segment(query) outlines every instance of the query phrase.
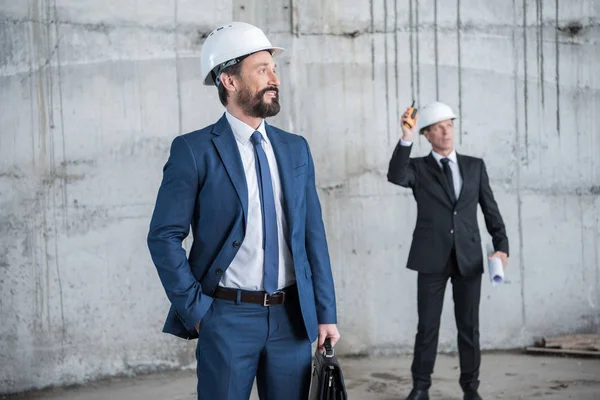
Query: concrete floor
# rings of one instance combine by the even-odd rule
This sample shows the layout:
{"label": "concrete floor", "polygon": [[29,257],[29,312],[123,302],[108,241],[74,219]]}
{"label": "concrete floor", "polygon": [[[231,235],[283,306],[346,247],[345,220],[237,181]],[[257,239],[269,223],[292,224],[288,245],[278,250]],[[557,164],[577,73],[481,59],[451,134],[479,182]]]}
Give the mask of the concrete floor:
{"label": "concrete floor", "polygon": [[[600,358],[569,358],[509,353],[489,353],[483,355],[481,394],[485,399],[502,399],[595,400],[600,399]],[[0,397],[5,400],[35,400],[40,399],[59,400],[195,400],[195,371],[189,370],[125,378],[115,378],[93,382],[81,387],[62,389],[54,389],[18,395]],[[410,369],[410,357],[383,358],[340,359],[344,372],[350,399],[365,400],[381,400],[404,399],[411,388]],[[438,359],[431,395],[431,399],[458,400],[462,399],[458,383],[458,358],[450,355],[441,355]],[[254,393],[252,400],[259,399]]]}

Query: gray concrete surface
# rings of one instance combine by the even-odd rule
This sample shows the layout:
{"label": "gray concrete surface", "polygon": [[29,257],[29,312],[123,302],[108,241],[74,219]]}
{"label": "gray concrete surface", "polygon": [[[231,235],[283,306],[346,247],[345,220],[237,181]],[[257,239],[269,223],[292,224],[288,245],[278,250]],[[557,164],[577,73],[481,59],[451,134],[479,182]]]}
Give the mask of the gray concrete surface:
{"label": "gray concrete surface", "polygon": [[[306,137],[312,145],[339,300],[340,354],[400,353],[411,349],[416,325],[416,275],[404,269],[416,212],[411,193],[386,182],[387,163],[400,133],[397,117],[413,98],[420,105],[439,98],[457,109],[457,151],[484,158],[510,236],[511,254],[506,285],[496,288],[483,284],[481,327],[483,348],[504,349],[530,344],[538,336],[600,330],[600,137],[596,114],[599,108],[600,2],[592,0],[456,0],[361,1],[275,0],[144,0],[0,0],[0,339],[0,393],[74,383],[114,374],[154,371],[190,364],[193,344],[159,333],[168,305],[146,248],[145,236],[170,141],[176,135],[213,123],[223,112],[214,89],[201,86],[199,54],[204,37],[219,23],[235,19],[257,23],[286,51],[280,59],[282,113],[270,122]],[[440,350],[455,350],[455,329],[448,295],[440,339]],[[426,154],[427,142],[418,139],[414,154]]]}
{"label": "gray concrete surface", "polygon": [[[522,399],[567,400],[597,400],[600,396],[600,359],[581,359],[496,353],[484,355],[481,387],[480,394],[486,399],[496,399],[515,400]],[[0,397],[3,400],[161,400],[196,400],[196,379],[194,370],[177,372],[164,373],[127,378],[116,378],[92,383],[76,388],[49,390],[15,396]],[[349,398],[359,400],[381,400],[404,399],[411,389],[410,357],[340,359],[345,376]],[[462,395],[458,383],[458,360],[455,356],[444,355],[439,357],[430,393],[432,400],[462,400]],[[257,400],[258,396],[254,390],[251,400]]]}

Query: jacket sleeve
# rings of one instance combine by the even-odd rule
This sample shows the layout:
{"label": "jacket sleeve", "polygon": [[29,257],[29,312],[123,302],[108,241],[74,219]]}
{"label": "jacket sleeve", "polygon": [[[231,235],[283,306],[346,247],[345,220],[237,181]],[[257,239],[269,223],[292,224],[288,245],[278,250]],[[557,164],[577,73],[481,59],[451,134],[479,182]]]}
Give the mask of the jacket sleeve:
{"label": "jacket sleeve", "polygon": [[147,239],[149,250],[164,289],[177,314],[182,321],[186,329],[193,331],[194,327],[201,319],[212,303],[212,298],[202,293],[201,283],[193,276],[182,242],[188,235],[196,201],[199,180],[197,165],[191,148],[184,137],[180,136],[173,140],[169,158],[163,169],[163,178],[159,189]]}
{"label": "jacket sleeve", "polygon": [[307,148],[308,156],[308,161],[306,197],[306,222],[305,243],[310,269],[311,267],[315,299],[318,324],[336,324],[337,322],[335,291],[325,230],[322,218],[322,212],[316,188],[315,172],[314,164],[308,143],[303,137]]}
{"label": "jacket sleeve", "polygon": [[485,164],[483,160],[481,160],[481,165],[479,201],[484,217],[486,226],[489,233],[492,237],[492,240],[495,251],[502,251],[509,255],[509,244],[504,223],[489,183],[489,180]]}
{"label": "jacket sleeve", "polygon": [[416,175],[414,166],[410,161],[410,153],[412,148],[412,144],[409,146],[402,145],[400,141],[396,147],[390,161],[387,176],[388,181],[400,186],[413,188],[416,184]]}

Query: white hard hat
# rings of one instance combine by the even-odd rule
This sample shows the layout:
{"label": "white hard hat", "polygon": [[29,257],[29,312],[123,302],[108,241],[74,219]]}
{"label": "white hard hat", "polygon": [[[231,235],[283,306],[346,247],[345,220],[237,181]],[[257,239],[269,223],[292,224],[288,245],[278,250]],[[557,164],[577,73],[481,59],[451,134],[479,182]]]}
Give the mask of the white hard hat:
{"label": "white hard hat", "polygon": [[434,102],[423,106],[419,112],[418,121],[418,130],[420,133],[422,129],[434,124],[438,122],[450,119],[455,119],[456,117],[451,108],[447,105],[443,103],[439,102]]}
{"label": "white hard hat", "polygon": [[250,24],[242,22],[231,22],[215,29],[208,36],[202,47],[201,54],[201,71],[203,78],[203,83],[210,86],[216,84],[211,73],[214,69],[231,60],[228,66],[239,62],[238,58],[263,50],[269,50],[273,56],[280,54],[284,48],[273,47],[262,30]]}

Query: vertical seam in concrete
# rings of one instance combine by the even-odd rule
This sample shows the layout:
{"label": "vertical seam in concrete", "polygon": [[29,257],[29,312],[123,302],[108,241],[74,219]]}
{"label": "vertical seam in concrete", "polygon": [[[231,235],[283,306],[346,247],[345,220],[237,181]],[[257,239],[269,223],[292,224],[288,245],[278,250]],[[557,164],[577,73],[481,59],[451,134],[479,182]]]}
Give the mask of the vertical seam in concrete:
{"label": "vertical seam in concrete", "polygon": [[435,56],[434,54],[435,64],[435,73],[436,95],[436,100],[439,100],[439,65],[438,42],[438,13],[437,11],[438,1],[434,0],[434,48]]}
{"label": "vertical seam in concrete", "polygon": [[386,110],[386,122],[388,139],[388,143],[391,143],[390,123],[389,118],[389,89],[388,56],[388,25],[387,27],[388,19],[388,14],[387,9],[388,5],[388,1],[384,0],[384,54],[385,76],[385,88]]}
{"label": "vertical seam in concrete", "polygon": [[51,298],[50,291],[50,265],[49,261],[50,255],[49,253],[48,234],[47,212],[46,211],[48,206],[49,188],[44,188],[42,198],[43,196],[43,203],[41,207],[42,221],[42,229],[40,234],[42,235],[44,244],[44,262],[46,275],[45,280],[46,285],[45,290],[46,300],[45,298],[46,310],[47,326],[48,332],[51,332],[51,327],[52,327],[50,315],[50,302]]}
{"label": "vertical seam in concrete", "polygon": [[518,77],[518,56],[516,32],[518,25],[517,21],[516,0],[513,0],[513,30],[512,34],[514,65],[513,71],[514,79],[514,95],[515,117],[515,141],[516,171],[516,185],[517,203],[518,225],[519,247],[519,269],[521,277],[521,283],[520,288],[521,298],[522,330],[526,329],[526,314],[525,291],[525,279],[524,256],[523,252],[524,246],[523,241],[522,204],[520,181],[521,153],[519,138],[519,109],[518,102],[519,98]]}
{"label": "vertical seam in concrete", "polygon": [[[43,312],[43,292],[40,272],[38,266],[38,260],[39,254],[37,250],[37,216],[36,215],[29,221],[28,232],[31,242],[31,250],[33,261],[31,264],[35,287],[34,304],[34,316],[33,329],[36,331],[43,329],[43,322],[42,318]],[[30,76],[31,86],[31,103],[32,125],[31,137],[32,141],[32,162],[35,172],[36,168],[36,160],[35,123],[34,112],[40,107],[38,94],[34,87],[34,80],[40,86],[39,73],[39,68],[35,68],[35,78],[34,75],[34,56],[37,56],[38,48],[37,42],[39,26],[33,22],[28,23],[30,27],[31,51],[30,64],[31,72]],[[39,9],[37,1],[33,1],[28,10],[30,21],[39,20]],[[37,208],[39,201],[39,189],[37,189],[33,208]]]}
{"label": "vertical seam in concrete", "polygon": [[457,0],[457,44],[458,66],[458,112],[459,116],[458,120],[459,124],[459,144],[462,144],[462,140],[463,136],[462,127],[463,124],[462,119],[462,71],[461,48],[461,16],[460,14],[461,4],[460,0]]}
{"label": "vertical seam in concrete", "polygon": [[[62,149],[63,169],[64,167],[63,180],[63,220],[65,232],[67,228],[67,212],[68,208],[67,199],[67,174],[66,151],[64,125],[63,98],[62,91],[61,63],[60,52],[59,19],[56,4],[56,0],[53,0],[54,18],[56,41],[57,71],[58,77],[59,106],[61,123]],[[64,307],[63,292],[59,258],[57,232],[55,232],[55,262],[60,296],[61,318],[61,343],[65,341],[66,331],[64,313]],[[61,357],[64,357],[64,348],[61,344]],[[56,206],[54,210],[55,227],[56,229]]]}
{"label": "vertical seam in concrete", "polygon": [[[397,0],[394,0],[394,45],[395,61],[394,59],[395,65],[395,75],[396,97],[396,117],[394,126],[396,126],[396,130],[398,129],[398,125],[400,120],[399,95],[399,77],[398,54],[398,35],[397,31],[398,27],[398,19]],[[397,137],[397,134],[394,136]]]}
{"label": "vertical seam in concrete", "polygon": [[290,10],[291,16],[290,14],[291,30],[291,34],[297,37],[300,35],[298,35],[297,22],[297,5],[295,0],[290,0]]}
{"label": "vertical seam in concrete", "polygon": [[47,133],[46,138],[48,160],[50,164],[49,173],[51,182],[53,182],[54,177],[56,174],[56,166],[54,157],[55,153],[54,148],[54,131],[55,127],[54,112],[54,79],[51,66],[54,53],[54,47],[52,43],[52,36],[51,27],[53,23],[50,19],[51,11],[51,5],[49,0],[46,4],[46,14],[47,20],[45,24],[46,36],[46,60],[44,63],[43,69],[45,73],[47,88],[46,102],[48,117]]}
{"label": "vertical seam in concrete", "polygon": [[[43,169],[45,165],[45,158],[44,158],[46,147],[44,130],[45,131],[47,124],[45,110],[46,106],[43,75],[44,67],[43,65],[36,68],[37,82],[38,86],[37,91],[38,106],[39,124],[40,124],[38,133],[39,137],[41,150],[40,152],[42,156],[40,162],[40,167]],[[34,25],[35,29],[34,32],[35,32],[33,40],[35,48],[33,53],[37,56],[39,55],[41,44],[41,32],[42,26]],[[39,20],[39,6],[36,1],[35,9]]]}
{"label": "vertical seam in concrete", "polygon": [[419,53],[419,0],[415,0],[415,6],[416,12],[415,10],[416,28],[416,66],[417,88],[417,94],[418,102],[419,106],[421,104],[420,95],[420,76]]}
{"label": "vertical seam in concrete", "polygon": [[524,112],[525,134],[525,156],[526,164],[528,161],[528,78],[527,55],[527,0],[523,0],[523,34],[524,56]]}
{"label": "vertical seam in concrete", "polygon": [[559,0],[556,0],[555,5],[556,9],[555,10],[555,63],[556,72],[555,70],[556,86],[556,122],[557,134],[560,138],[560,86],[559,63],[559,38],[558,34],[559,22]]}
{"label": "vertical seam in concrete", "polygon": [[371,33],[371,53],[372,75],[372,81],[375,81],[375,59],[374,38],[374,0],[370,0]]}
{"label": "vertical seam in concrete", "polygon": [[[594,264],[596,267],[596,306],[600,305],[600,264],[598,261],[598,247],[595,243],[593,244],[594,250]],[[600,238],[600,232],[598,232],[598,226],[600,223],[600,219],[596,218],[596,223],[594,226],[594,242]],[[600,320],[598,320],[597,323],[600,324]]]}
{"label": "vertical seam in concrete", "polygon": [[[34,101],[35,97],[34,90],[34,75],[33,58],[31,55],[29,58],[29,72],[30,94],[30,104],[31,136],[31,157],[34,171],[36,167],[35,146],[34,131],[35,126],[34,109],[35,108]],[[31,8],[28,8],[28,18],[30,22],[28,22],[30,37],[31,54],[35,54],[34,47],[34,32],[35,26],[32,20],[31,12]]]}
{"label": "vertical seam in concrete", "polygon": [[[50,238],[48,232],[48,212],[50,196],[55,184],[54,180],[56,173],[54,155],[54,101],[53,86],[54,86],[51,68],[50,68],[53,51],[51,43],[51,26],[52,22],[50,21],[51,5],[49,1],[46,4],[45,16],[46,18],[45,26],[46,34],[46,60],[41,70],[45,72],[47,88],[46,103],[48,115],[48,122],[46,136],[47,147],[43,151],[48,153],[49,172],[44,171],[43,174],[47,176],[48,184],[45,190],[44,206],[42,211],[44,222],[44,228],[42,232],[44,237],[46,276],[46,308],[48,324],[48,332],[51,332],[52,323],[51,316],[51,306],[50,269],[50,246],[49,242]],[[52,193],[52,217],[55,214],[54,193]],[[54,239],[56,241],[56,233]]]}
{"label": "vertical seam in concrete", "polygon": [[540,6],[539,4],[540,0],[535,0],[535,10],[536,14],[535,15],[536,37],[536,58],[537,66],[538,80],[539,80],[541,76],[540,71],[541,64],[540,53],[540,18],[539,14],[540,10]]}
{"label": "vertical seam in concrete", "polygon": [[[537,67],[538,95],[541,99],[535,107],[537,119],[536,130],[538,134],[538,141],[540,142],[543,140],[541,136],[545,134],[545,122],[543,114],[544,110],[543,91],[544,84],[543,75],[543,65],[542,52],[543,44],[541,40],[542,30],[541,0],[535,0],[535,4],[536,12],[535,16],[536,46],[536,57]],[[539,162],[541,167],[542,160],[540,157]]]}
{"label": "vertical seam in concrete", "polygon": [[182,124],[182,112],[181,89],[179,58],[178,35],[178,0],[174,0],[174,26],[175,61],[176,83],[176,87],[178,103],[178,133],[181,134],[183,129]]}
{"label": "vertical seam in concrete", "polygon": [[543,32],[544,28],[543,23],[543,0],[537,0],[539,5],[539,40],[540,46],[539,53],[541,66],[540,70],[541,92],[541,99],[542,109],[545,105],[545,93],[544,88],[545,84],[544,73],[544,45]]}
{"label": "vertical seam in concrete", "polygon": [[[413,0],[409,0],[409,39],[410,61],[410,73],[411,95],[411,99],[414,100],[415,98],[414,72],[414,56],[413,45],[414,47],[413,38],[413,32],[414,28],[413,19]],[[420,108],[420,105],[416,106]]]}
{"label": "vertical seam in concrete", "polygon": [[[581,248],[581,264],[582,282],[587,282],[586,277],[585,249],[585,237],[586,239],[585,230],[585,226],[584,211],[582,203],[582,197],[583,193],[579,192],[577,196],[578,203],[580,216],[581,232],[580,230],[581,238],[580,242]],[[580,181],[581,183],[581,169],[579,169]],[[579,139],[578,142],[578,152],[579,154]]]}
{"label": "vertical seam in concrete", "polygon": [[56,0],[54,0],[54,16],[55,26],[56,44],[57,66],[59,100],[59,108],[61,124],[62,150],[62,161],[64,173],[62,178],[63,182],[63,186],[62,190],[64,210],[63,211],[63,227],[66,233],[68,220],[68,196],[67,185],[68,185],[66,169],[67,169],[66,156],[66,143],[64,123],[63,98],[62,85],[62,73],[60,53],[60,45],[59,26],[60,22],[56,5]]}

